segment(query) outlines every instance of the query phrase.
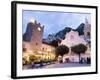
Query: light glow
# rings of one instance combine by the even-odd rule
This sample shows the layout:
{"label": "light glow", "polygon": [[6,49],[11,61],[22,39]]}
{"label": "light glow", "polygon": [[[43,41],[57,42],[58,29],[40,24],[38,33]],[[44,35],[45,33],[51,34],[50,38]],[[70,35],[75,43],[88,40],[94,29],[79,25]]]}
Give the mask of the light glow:
{"label": "light glow", "polygon": [[41,28],[40,27],[36,28],[39,30],[37,31],[41,31]]}

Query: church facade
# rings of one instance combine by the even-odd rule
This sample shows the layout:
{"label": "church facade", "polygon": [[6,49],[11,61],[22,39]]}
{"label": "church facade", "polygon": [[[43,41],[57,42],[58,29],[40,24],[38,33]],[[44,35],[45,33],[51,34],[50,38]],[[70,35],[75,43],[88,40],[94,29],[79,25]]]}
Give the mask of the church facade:
{"label": "church facade", "polygon": [[81,37],[77,31],[75,31],[71,30],[70,32],[65,35],[65,39],[61,41],[62,42],[58,45],[65,45],[69,47],[69,53],[66,55],[64,55],[64,59],[63,60],[65,60],[67,58],[71,59],[70,60],[70,61],[75,62],[79,62],[79,56],[77,54],[73,54],[72,50],[71,52],[71,47],[79,44],[85,44],[83,45],[87,46],[87,52],[86,50],[85,54],[81,54],[81,57],[85,59],[88,57],[91,58],[91,25],[89,24],[87,18],[85,21],[84,31],[84,35],[81,35]]}

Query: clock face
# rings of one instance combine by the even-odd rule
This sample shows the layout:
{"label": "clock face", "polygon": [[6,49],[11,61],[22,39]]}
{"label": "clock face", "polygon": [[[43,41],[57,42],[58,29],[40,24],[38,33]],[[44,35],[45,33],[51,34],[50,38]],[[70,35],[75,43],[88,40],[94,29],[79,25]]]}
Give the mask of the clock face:
{"label": "clock face", "polygon": [[40,27],[36,28],[39,30],[37,31],[41,31],[41,28]]}

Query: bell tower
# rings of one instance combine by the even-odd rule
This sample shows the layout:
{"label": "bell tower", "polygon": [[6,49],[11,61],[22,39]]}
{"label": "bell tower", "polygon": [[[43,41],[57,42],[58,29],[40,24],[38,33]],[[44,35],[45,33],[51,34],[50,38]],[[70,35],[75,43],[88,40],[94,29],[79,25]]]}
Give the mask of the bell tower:
{"label": "bell tower", "polygon": [[84,32],[84,37],[86,41],[90,41],[91,35],[91,26],[88,21],[86,17],[85,19],[85,23]]}

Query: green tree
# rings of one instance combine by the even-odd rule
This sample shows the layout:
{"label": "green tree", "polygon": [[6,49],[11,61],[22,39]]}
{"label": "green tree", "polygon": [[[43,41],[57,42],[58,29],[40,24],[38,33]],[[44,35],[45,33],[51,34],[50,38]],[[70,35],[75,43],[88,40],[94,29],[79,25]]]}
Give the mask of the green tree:
{"label": "green tree", "polygon": [[83,52],[85,54],[86,49],[87,51],[87,47],[83,44],[78,44],[80,45],[76,45],[72,47],[71,46],[71,51],[78,54],[79,56],[79,63],[81,58],[82,57],[80,57]]}
{"label": "green tree", "polygon": [[55,52],[58,57],[59,55],[63,57],[63,55],[69,52],[69,48],[68,47],[64,45],[59,45],[61,46],[56,47]]}

